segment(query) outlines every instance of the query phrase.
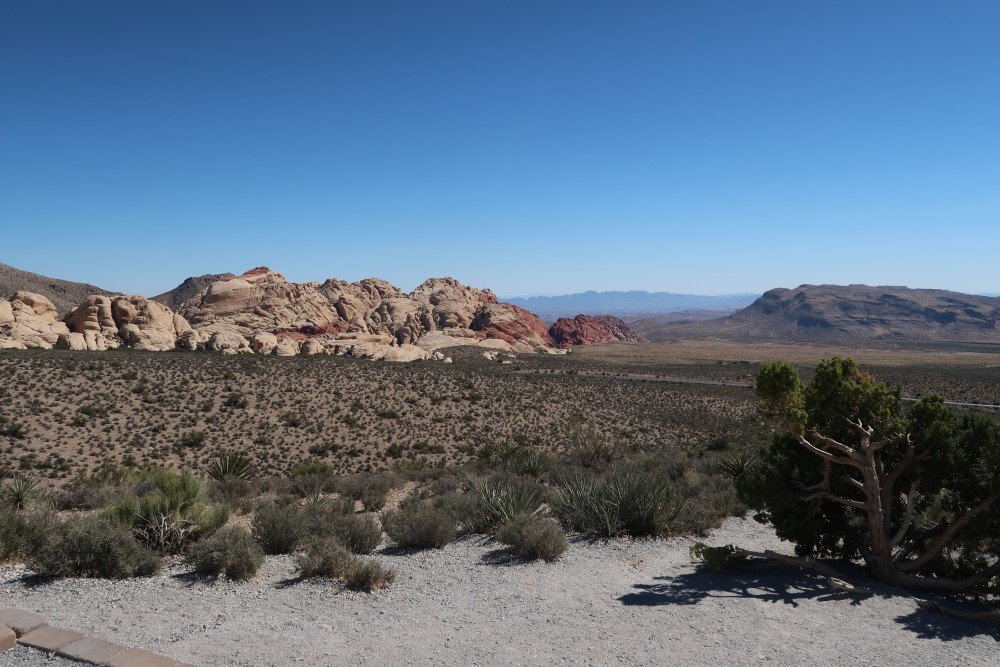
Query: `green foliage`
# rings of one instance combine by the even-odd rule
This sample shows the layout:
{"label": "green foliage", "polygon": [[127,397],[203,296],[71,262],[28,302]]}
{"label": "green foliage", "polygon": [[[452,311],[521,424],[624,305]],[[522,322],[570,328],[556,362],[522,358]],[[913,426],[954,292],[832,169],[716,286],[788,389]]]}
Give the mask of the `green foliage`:
{"label": "green foliage", "polygon": [[696,542],[690,549],[691,557],[697,560],[702,560],[710,570],[716,571],[720,571],[737,567],[745,562],[745,558],[736,554],[736,548],[732,545],[727,545],[719,547],[711,547],[701,542]]}
{"label": "green foliage", "polygon": [[307,460],[299,463],[291,470],[290,475],[292,478],[308,475],[314,475],[327,476],[332,474],[332,467],[328,464],[320,461],[312,460]]}
{"label": "green foliage", "polygon": [[42,547],[31,565],[41,576],[58,577],[127,578],[152,575],[159,569],[160,561],[156,554],[138,542],[128,529],[100,517],[89,516],[76,518],[61,524],[49,541]]}
{"label": "green foliage", "polygon": [[336,482],[336,489],[344,496],[361,502],[366,511],[381,511],[385,506],[389,492],[397,485],[398,479],[390,473],[359,473],[348,475],[338,478]]}
{"label": "green foliage", "polygon": [[264,554],[261,548],[244,528],[237,526],[228,526],[192,545],[186,560],[196,573],[210,575],[223,575],[232,580],[245,580],[254,577],[264,561]]}
{"label": "green foliage", "polygon": [[303,514],[298,507],[290,503],[272,503],[262,505],[255,511],[251,526],[253,535],[266,554],[288,554],[294,552],[305,537],[306,533]]}
{"label": "green foliage", "polygon": [[228,507],[223,505],[210,507],[204,482],[187,472],[179,474],[163,470],[150,470],[143,474],[145,478],[136,488],[136,492],[102,513],[103,517],[131,529],[137,538],[148,546],[162,553],[173,554],[181,552],[190,542],[215,531],[228,521],[230,514]]}
{"label": "green foliage", "polygon": [[461,534],[485,534],[491,532],[495,526],[497,519],[484,506],[479,496],[475,493],[464,493],[450,492],[434,498],[435,505],[451,515],[457,523]]}
{"label": "green foliage", "polygon": [[514,518],[501,526],[496,535],[497,541],[508,546],[512,553],[523,558],[534,559],[552,560],[564,553],[567,547],[566,538],[559,524],[552,519],[538,516],[521,515]]}
{"label": "green foliage", "polygon": [[[798,433],[814,444],[827,447],[819,434],[854,448],[859,441],[858,422],[873,430],[872,442],[885,442],[873,454],[882,482],[907,459],[907,433],[915,449],[911,463],[904,464],[887,505],[879,503],[891,513],[885,533],[891,536],[904,526],[906,495],[918,479],[920,487],[913,500],[913,521],[900,542],[901,564],[927,548],[933,537],[971,508],[981,508],[937,557],[920,568],[920,574],[959,577],[983,571],[990,536],[1000,535],[1000,423],[980,414],[958,415],[937,396],[925,396],[904,413],[900,392],[859,369],[854,360],[835,357],[819,363],[813,380],[803,388],[791,365],[778,363],[765,366],[756,384],[763,412],[782,427],[760,450],[754,466],[734,465],[734,479],[740,499],[755,511],[755,519],[773,524],[779,537],[795,544],[796,553],[847,558],[861,557],[872,538],[868,512],[828,500],[803,502],[808,489],[824,488],[831,496],[863,500],[863,493],[848,479],[859,479],[859,470],[836,462],[830,465],[800,443]],[[821,486],[828,471],[828,485]]]}
{"label": "green foliage", "polygon": [[670,487],[670,480],[658,472],[626,467],[616,467],[604,476],[588,476],[580,475],[561,481],[551,509],[564,527],[570,530],[601,537],[611,537],[623,535],[640,536],[658,536],[677,531],[685,503],[676,498]]}
{"label": "green foliage", "polygon": [[371,592],[387,587],[395,581],[396,573],[392,568],[385,566],[375,559],[364,559],[356,557],[351,557],[343,576],[348,587],[359,591]]}
{"label": "green foliage", "polygon": [[245,480],[251,477],[253,470],[252,460],[242,452],[234,451],[226,451],[219,453],[208,470],[209,477],[217,481],[222,481],[228,478]]}
{"label": "green foliage", "polygon": [[479,483],[475,489],[481,509],[486,518],[486,523],[490,531],[518,516],[532,514],[538,511],[545,500],[542,487],[514,478],[494,478]]}
{"label": "green foliage", "polygon": [[403,505],[397,510],[388,511],[383,514],[382,521],[386,533],[402,548],[442,548],[454,539],[457,531],[456,521],[452,515],[428,502],[411,502]]}
{"label": "green foliage", "polygon": [[25,439],[27,436],[27,432],[24,426],[20,423],[12,419],[0,417],[0,437],[6,437],[18,440]]}
{"label": "green foliage", "polygon": [[30,560],[35,557],[48,542],[58,529],[58,522],[54,514],[49,510],[19,510],[7,507],[0,509],[0,563],[8,561]]}
{"label": "green foliage", "polygon": [[351,560],[351,552],[335,538],[328,537],[311,541],[303,553],[297,559],[297,564],[299,576],[305,578],[319,577],[336,578],[341,578],[345,576]]}
{"label": "green foliage", "polygon": [[40,496],[38,478],[31,476],[17,473],[0,488],[0,505],[17,509],[24,509],[28,503]]}
{"label": "green foliage", "polygon": [[512,443],[495,444],[491,443],[483,447],[478,453],[478,458],[491,468],[502,470],[515,475],[528,475],[537,478],[544,474],[549,468],[550,460],[548,456],[539,450],[525,445]]}

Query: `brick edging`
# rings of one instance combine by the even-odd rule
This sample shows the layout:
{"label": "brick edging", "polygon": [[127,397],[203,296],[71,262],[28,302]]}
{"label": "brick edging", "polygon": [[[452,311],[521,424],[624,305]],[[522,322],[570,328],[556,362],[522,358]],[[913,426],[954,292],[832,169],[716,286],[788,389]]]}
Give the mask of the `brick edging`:
{"label": "brick edging", "polygon": [[89,637],[74,631],[49,625],[44,617],[22,609],[9,608],[0,610],[0,653],[12,649],[18,644],[55,654],[68,659],[108,667],[192,667],[174,659],[140,649],[129,647],[98,638]]}

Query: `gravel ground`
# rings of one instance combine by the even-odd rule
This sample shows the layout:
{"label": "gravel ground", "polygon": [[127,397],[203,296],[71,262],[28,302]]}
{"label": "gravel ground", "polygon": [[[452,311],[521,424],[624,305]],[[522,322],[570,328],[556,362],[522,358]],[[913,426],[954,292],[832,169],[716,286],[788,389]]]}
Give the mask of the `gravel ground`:
{"label": "gravel ground", "polygon": [[[370,595],[342,590],[333,581],[295,581],[292,557],[270,557],[259,579],[241,584],[190,577],[179,565],[149,579],[129,581],[67,580],[37,584],[21,565],[0,567],[1,603],[39,612],[58,625],[199,664],[269,665],[304,664],[511,664],[858,665],[997,665],[1000,654],[1000,632],[995,628],[920,611],[913,600],[876,586],[877,595],[860,601],[830,593],[823,580],[787,571],[762,574],[709,573],[695,568],[687,552],[692,540],[573,542],[562,560],[552,563],[511,563],[489,541],[469,538],[438,551],[379,555],[397,569],[398,579],[391,589]],[[734,543],[751,548],[782,548],[771,531],[751,521],[732,519],[705,541],[716,544]],[[0,665],[45,664],[45,656],[20,649],[0,657]]]}

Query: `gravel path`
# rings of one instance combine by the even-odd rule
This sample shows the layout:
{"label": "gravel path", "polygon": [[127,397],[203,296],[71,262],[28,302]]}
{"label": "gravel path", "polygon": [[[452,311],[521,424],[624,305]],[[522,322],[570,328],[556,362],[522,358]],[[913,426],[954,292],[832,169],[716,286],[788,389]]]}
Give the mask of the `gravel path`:
{"label": "gravel path", "polygon": [[[696,569],[688,554],[691,540],[572,543],[564,558],[554,563],[509,563],[487,540],[469,539],[448,546],[442,551],[379,555],[398,569],[399,578],[391,589],[370,595],[345,591],[329,581],[295,581],[291,557],[269,558],[259,579],[244,584],[191,578],[178,566],[150,579],[120,582],[69,580],[33,585],[22,566],[0,567],[0,601],[46,615],[55,624],[198,664],[274,665],[301,664],[526,664],[843,665],[996,665],[1000,654],[998,629],[920,611],[911,599],[879,589],[880,595],[858,601],[830,594],[824,581],[787,572],[760,574],[707,573]],[[781,548],[771,531],[749,520],[733,520],[706,540],[715,544],[736,543],[749,548]],[[0,657],[0,665],[45,664],[30,660],[44,657],[19,650]]]}

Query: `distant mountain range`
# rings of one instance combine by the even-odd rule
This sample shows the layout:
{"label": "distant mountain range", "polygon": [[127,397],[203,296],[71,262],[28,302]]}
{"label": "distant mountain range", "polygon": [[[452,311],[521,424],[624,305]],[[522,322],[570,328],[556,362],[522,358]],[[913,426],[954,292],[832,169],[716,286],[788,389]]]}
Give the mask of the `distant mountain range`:
{"label": "distant mountain range", "polygon": [[802,285],[796,289],[771,289],[746,308],[725,317],[706,321],[683,323],[663,323],[647,320],[631,323],[634,328],[653,341],[694,338],[819,340],[865,339],[1000,343],[1000,297],[965,294],[943,290],[917,289],[896,286],[838,285]]}
{"label": "distant mountain range", "polygon": [[532,311],[549,322],[561,317],[573,317],[578,314],[597,315],[611,315],[626,319],[683,311],[720,311],[726,313],[745,307],[754,301],[759,295],[755,294],[740,294],[716,296],[707,296],[661,292],[635,291],[590,291],[566,295],[506,298],[502,300]]}

